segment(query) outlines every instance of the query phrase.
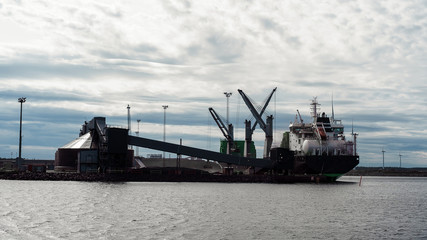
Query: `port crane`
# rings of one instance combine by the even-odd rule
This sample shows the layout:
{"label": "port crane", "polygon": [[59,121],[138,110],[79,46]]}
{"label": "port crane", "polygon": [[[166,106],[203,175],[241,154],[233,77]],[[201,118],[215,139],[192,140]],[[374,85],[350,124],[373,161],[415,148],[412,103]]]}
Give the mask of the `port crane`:
{"label": "port crane", "polygon": [[246,135],[245,140],[246,141],[245,146],[245,154],[247,154],[246,150],[248,142],[250,142],[252,138],[252,135],[258,123],[261,129],[265,132],[265,140],[263,157],[268,159],[273,139],[272,128],[273,130],[273,116],[271,115],[266,117],[266,122],[261,118],[268,105],[273,95],[277,89],[277,87],[272,90],[272,91],[268,97],[263,107],[259,113],[249,98],[242,90],[238,89],[239,94],[241,95],[245,103],[249,109],[256,121],[252,127],[250,128],[251,122],[247,120],[245,122]]}
{"label": "port crane", "polygon": [[233,125],[232,124],[228,124],[228,126],[225,125],[223,120],[222,119],[219,114],[217,114],[215,110],[211,107],[210,109],[209,107],[209,112],[210,112],[214,120],[220,129],[227,141],[227,154],[230,154],[234,147],[233,127]]}
{"label": "port crane", "polygon": [[300,113],[298,109],[297,110],[298,116],[301,124],[303,124],[304,123]]}

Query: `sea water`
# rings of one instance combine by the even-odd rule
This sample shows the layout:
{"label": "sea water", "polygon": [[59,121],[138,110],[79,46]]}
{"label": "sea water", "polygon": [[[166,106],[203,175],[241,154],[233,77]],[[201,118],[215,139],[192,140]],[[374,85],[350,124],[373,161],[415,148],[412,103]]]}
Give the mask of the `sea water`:
{"label": "sea water", "polygon": [[137,182],[115,183],[51,181],[24,181],[0,180],[0,239],[427,239],[427,178],[391,177],[363,177],[359,187],[359,177],[343,177],[337,183],[325,184],[269,184]]}

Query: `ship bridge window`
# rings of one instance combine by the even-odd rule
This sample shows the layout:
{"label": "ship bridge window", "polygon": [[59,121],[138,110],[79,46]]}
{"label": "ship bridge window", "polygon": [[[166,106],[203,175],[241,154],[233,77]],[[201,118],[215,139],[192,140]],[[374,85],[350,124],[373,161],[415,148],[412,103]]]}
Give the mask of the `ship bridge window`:
{"label": "ship bridge window", "polygon": [[343,129],[341,128],[336,128],[335,127],[334,132],[338,133],[342,133],[343,131]]}

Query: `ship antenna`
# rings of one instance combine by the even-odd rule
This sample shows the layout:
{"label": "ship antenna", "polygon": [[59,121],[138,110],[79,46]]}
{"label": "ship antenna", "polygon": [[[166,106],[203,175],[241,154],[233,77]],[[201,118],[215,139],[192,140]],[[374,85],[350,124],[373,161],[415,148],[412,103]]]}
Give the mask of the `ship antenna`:
{"label": "ship antenna", "polygon": [[352,121],[352,131],[351,135],[353,136],[353,153],[355,157],[357,154],[357,148],[356,141],[358,134],[356,133],[354,133],[353,124],[353,118]]}
{"label": "ship antenna", "polygon": [[354,135],[353,128],[353,118],[352,121],[352,135]]}
{"label": "ship antenna", "polygon": [[314,121],[316,121],[315,119],[317,118],[318,114],[317,115],[317,110],[320,110],[320,108],[318,108],[318,105],[320,105],[317,101],[317,97],[314,97],[311,104],[309,105],[313,106],[311,108],[311,114]]}
{"label": "ship antenna", "polygon": [[334,122],[334,112],[333,99],[333,92],[332,94],[332,119]]}

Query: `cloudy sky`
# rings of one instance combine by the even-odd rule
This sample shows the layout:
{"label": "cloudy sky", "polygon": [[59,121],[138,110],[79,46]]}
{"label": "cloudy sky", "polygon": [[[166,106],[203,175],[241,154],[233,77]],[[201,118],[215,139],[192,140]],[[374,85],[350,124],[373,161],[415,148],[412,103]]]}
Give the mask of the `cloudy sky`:
{"label": "cloudy sky", "polygon": [[[19,133],[19,97],[28,97],[23,106],[23,158],[53,159],[56,149],[77,138],[81,125],[95,116],[105,116],[109,125],[127,126],[127,105],[131,105],[132,131],[137,129],[137,119],[141,119],[140,136],[163,140],[163,105],[168,105],[166,134],[167,141],[178,143],[181,137],[184,144],[218,151],[221,134],[207,108],[212,107],[225,118],[226,114],[225,91],[234,93],[230,98],[230,120],[236,128],[235,138],[243,139],[243,121],[252,118],[236,89],[241,89],[260,105],[275,86],[278,90],[267,111],[275,116],[275,142],[280,142],[280,137],[294,118],[298,108],[307,123],[310,113],[309,104],[312,97],[317,96],[323,111],[330,115],[332,95],[334,100],[335,117],[343,120],[349,139],[352,123],[358,135],[358,149],[362,166],[382,166],[382,148],[385,152],[386,166],[398,166],[401,152],[403,166],[427,166],[427,0],[353,1],[166,1],[49,1],[1,0],[0,5],[0,103],[0,157],[15,157],[18,151]],[[259,158],[262,153],[264,133],[259,128],[254,132]],[[146,149],[139,149],[141,155],[154,152]]]}

